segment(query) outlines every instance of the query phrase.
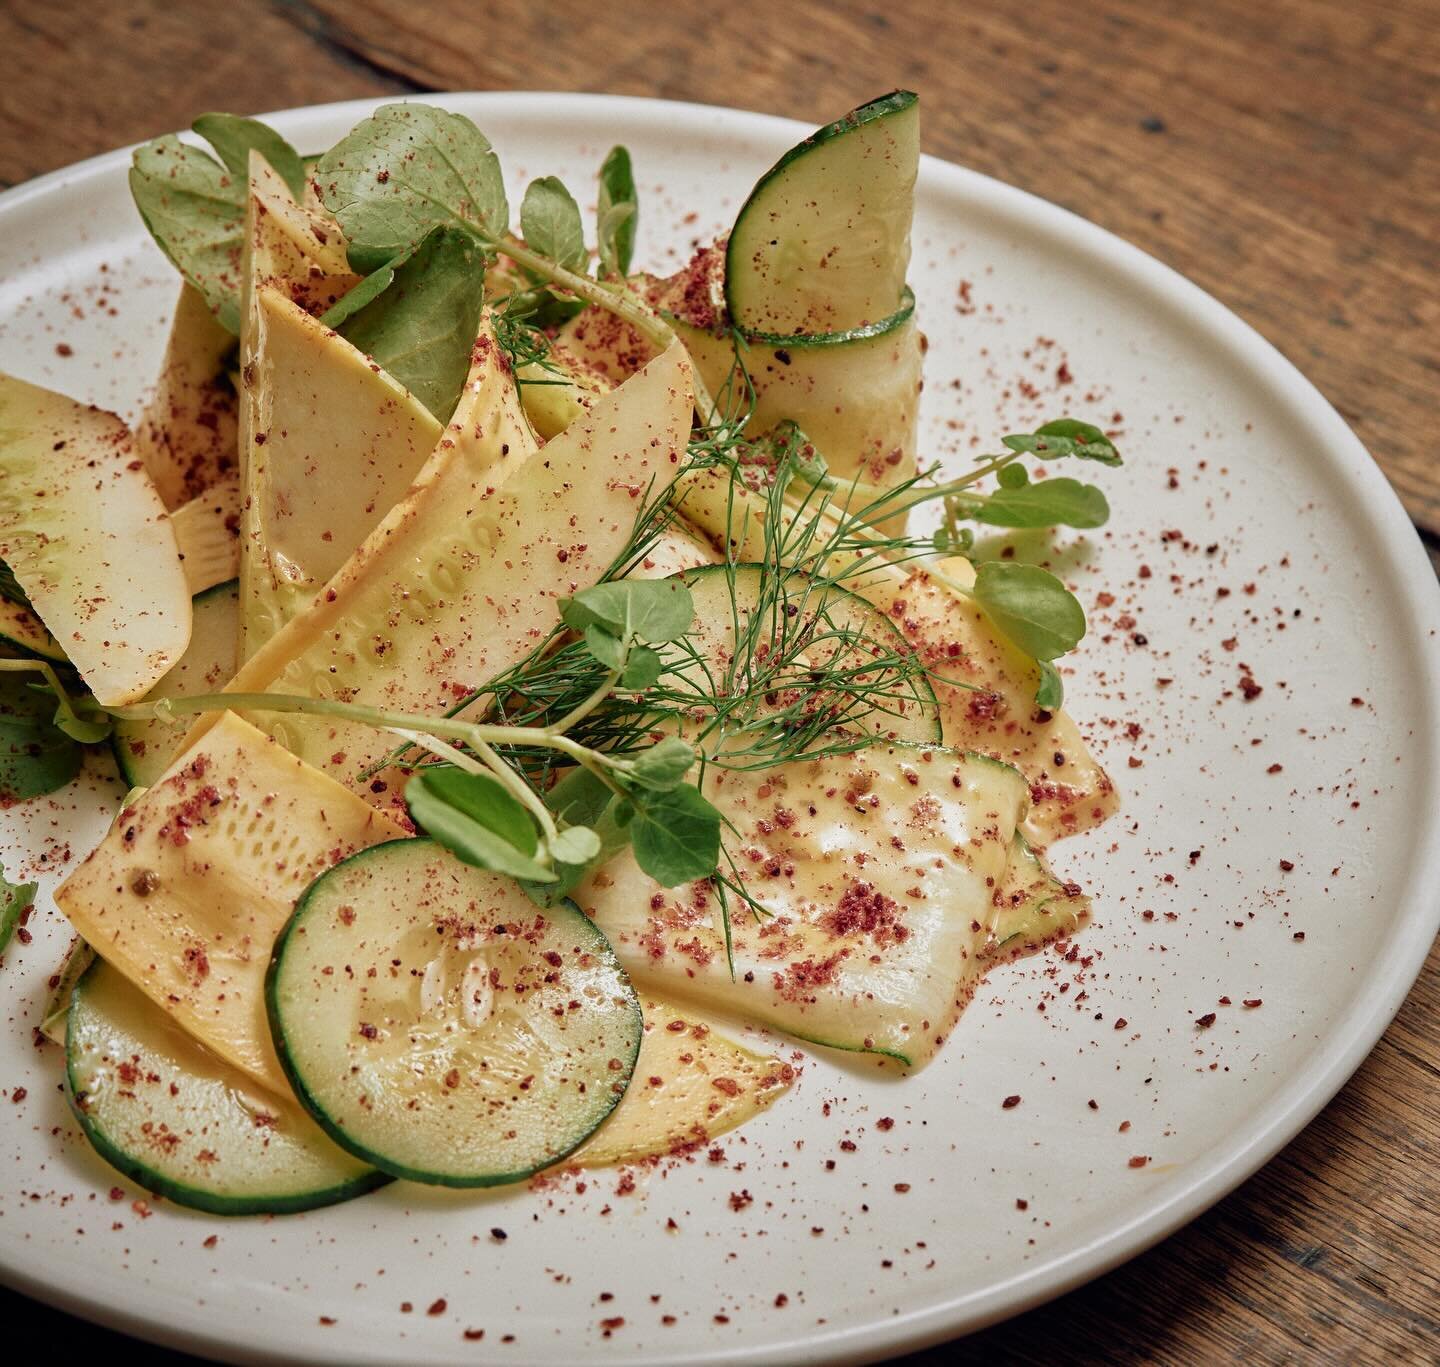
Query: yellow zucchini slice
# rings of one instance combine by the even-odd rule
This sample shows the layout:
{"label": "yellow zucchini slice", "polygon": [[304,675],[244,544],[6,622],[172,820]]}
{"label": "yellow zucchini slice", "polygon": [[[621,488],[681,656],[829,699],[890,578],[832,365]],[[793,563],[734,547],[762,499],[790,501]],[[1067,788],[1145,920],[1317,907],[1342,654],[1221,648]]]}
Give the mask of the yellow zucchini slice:
{"label": "yellow zucchini slice", "polygon": [[137,457],[129,429],[118,416],[0,373],[0,555],[50,633],[102,705],[121,705],[141,698],[179,659],[188,644],[191,626],[190,597],[173,532],[152,481]]}
{"label": "yellow zucchini slice", "polygon": [[574,897],[606,934],[626,970],[644,988],[765,1023],[820,1045],[886,1055],[916,1067],[934,1055],[971,993],[998,910],[993,896],[1008,864],[1011,840],[1026,803],[1025,781],[1013,768],[983,757],[931,747],[894,745],[754,772],[708,771],[703,791],[729,821],[733,866],[722,866],[765,910],[756,913],[733,893],[728,895],[728,931],[719,889],[710,881],[668,891],[643,874],[627,850],[577,888]]}
{"label": "yellow zucchini slice", "polygon": [[[190,644],[182,658],[148,695],[147,700],[182,697],[221,690],[234,674],[237,666],[238,587],[233,581],[214,587],[192,600],[193,626]],[[110,741],[121,774],[129,788],[148,788],[164,774],[185,740],[181,727],[158,720],[116,720]]]}
{"label": "yellow zucchini slice", "polygon": [[[509,374],[477,349],[478,377],[457,411],[467,439],[441,443],[412,488],[306,611],[243,667],[230,688],[333,697],[404,712],[445,713],[490,677],[524,657],[558,622],[556,600],[597,581],[629,538],[640,508],[671,481],[689,438],[691,396],[688,362],[676,347],[615,391],[598,400],[588,414],[536,453],[515,455],[516,431],[525,431]],[[255,714],[255,721],[298,755],[384,805],[393,799],[357,776],[394,747],[392,737],[330,718]]]}
{"label": "yellow zucchini slice", "polygon": [[[805,431],[836,478],[891,486],[913,476],[917,465],[917,428],[922,376],[921,337],[912,311],[889,330],[836,343],[775,345],[757,340],[742,344],[739,354],[755,388],[754,409],[745,431],[752,436],[770,432],[781,420],[791,419]],[[721,391],[735,363],[736,349],[729,334],[717,335],[672,316],[671,321],[712,395]]]}
{"label": "yellow zucchini slice", "polygon": [[337,224],[326,215],[314,213],[295,200],[288,187],[259,152],[251,150],[250,181],[247,203],[242,286],[242,350],[245,346],[244,327],[253,290],[264,284],[281,289],[292,301],[309,313],[321,315],[362,279],[349,266],[343,236]]}
{"label": "yellow zucchini slice", "polygon": [[238,577],[240,508],[238,475],[233,474],[173,511],[170,518],[190,591],[193,597]]}
{"label": "yellow zucchini slice", "polygon": [[1012,847],[1010,863],[1000,888],[1001,909],[984,955],[991,961],[1002,961],[1029,953],[1052,941],[1074,934],[1089,915],[1090,901],[1077,884],[1060,882],[1043,858],[1017,830]]}
{"label": "yellow zucchini slice", "polygon": [[241,538],[242,659],[249,657],[312,599],[406,491],[441,435],[442,427],[411,394],[346,341],[270,285],[257,288],[252,313],[254,346],[245,364],[244,429],[246,456]]}
{"label": "yellow zucchini slice", "polygon": [[[978,605],[918,568],[908,574],[894,569],[868,576],[854,587],[888,616],[932,668],[932,680],[940,705],[944,744],[990,754],[1020,769],[1030,785],[1030,809],[1022,828],[1025,837],[1039,845],[1098,826],[1119,808],[1119,796],[1111,779],[1091,751],[1069,713],[1038,710],[1034,701],[1038,678],[1035,664],[997,634]],[[941,562],[941,572],[965,586],[974,579],[970,562],[958,557]]]}
{"label": "yellow zucchini slice", "polygon": [[199,290],[182,282],[159,378],[135,428],[136,448],[167,508],[174,510],[235,472],[237,461],[237,398],[225,370],[235,347],[235,337],[215,319]]}
{"label": "yellow zucchini slice", "polygon": [[[1119,793],[1068,713],[1038,710],[1033,700],[1039,680],[1035,664],[997,634],[981,608],[922,569],[878,564],[861,576],[842,581],[884,613],[932,669],[931,679],[940,705],[943,743],[951,748],[982,751],[1017,767],[1031,784],[1031,805],[1023,827],[1026,838],[1039,845],[1098,826],[1119,809]],[[764,498],[731,479],[728,470],[717,468],[688,477],[683,512],[716,545],[724,544],[728,528],[732,557],[741,561],[764,553]],[[956,556],[939,565],[944,575],[965,586],[975,574],[968,561]],[[830,572],[841,575],[845,566],[837,561]]]}
{"label": "yellow zucchini slice", "polygon": [[334,1145],[292,1099],[262,1092],[245,1076],[202,1048],[120,973],[102,960],[91,966],[77,984],[66,1016],[66,1091],[83,1131],[101,1157],[139,1185],[176,1203],[222,1215],[287,1214],[333,1204],[370,1191],[389,1179]]}
{"label": "yellow zucchini slice", "polygon": [[271,950],[298,897],[317,875],[357,850],[404,834],[387,818],[304,764],[241,719],[227,712],[177,759],[163,778],[125,810],[97,849],[56,891],[57,903],[83,938],[182,1027],[218,1056],[281,1096],[288,1094],[265,1018],[264,981]]}
{"label": "yellow zucchini slice", "polygon": [[615,386],[608,378],[571,355],[563,345],[557,342],[550,346],[547,365],[533,361],[517,369],[516,376],[525,413],[537,436],[543,441],[550,440],[583,415],[599,396],[610,391]]}
{"label": "yellow zucchini slice", "polygon": [[641,994],[644,1030],[632,1080],[621,1102],[604,1123],[562,1166],[594,1167],[630,1163],[690,1152],[749,1121],[792,1086],[796,1070],[777,1057],[760,1054],[731,1039],[690,1010],[650,994]]}

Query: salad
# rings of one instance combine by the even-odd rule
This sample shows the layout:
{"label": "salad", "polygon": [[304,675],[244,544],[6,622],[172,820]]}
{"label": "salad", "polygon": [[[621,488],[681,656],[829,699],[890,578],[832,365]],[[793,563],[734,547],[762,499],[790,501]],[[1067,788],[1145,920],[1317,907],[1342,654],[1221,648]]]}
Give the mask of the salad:
{"label": "salad", "polygon": [[[0,785],[12,803],[58,791],[91,753],[118,770],[114,823],[55,893],[77,935],[40,1028],[63,1051],[65,1087],[78,1122],[100,1157],[153,1193],[220,1214],[300,1211],[354,1197],[394,1178],[459,1188],[514,1183],[557,1168],[641,1162],[696,1150],[775,1103],[795,1081],[794,1056],[759,1052],[736,1034],[746,1026],[912,1071],[936,1055],[986,971],[1082,927],[1088,899],[1048,864],[1046,846],[1109,817],[1119,798],[1064,709],[1059,661],[1085,634],[1084,611],[1056,576],[997,551],[977,530],[1103,525],[1103,491],[1051,466],[1121,461],[1102,429],[1071,416],[1001,438],[967,470],[942,472],[918,450],[924,343],[906,276],[919,145],[919,98],[897,90],[815,131],[760,177],[728,234],[665,278],[636,268],[640,207],[629,153],[616,146],[599,166],[593,222],[556,177],[533,180],[512,212],[496,151],[470,120],[423,103],[384,105],[321,156],[303,156],[261,122],[222,114],[139,149],[130,176],[137,210],[182,279],[163,368],[139,423],[0,374]],[[36,885],[0,881],[0,949],[28,916]]]}

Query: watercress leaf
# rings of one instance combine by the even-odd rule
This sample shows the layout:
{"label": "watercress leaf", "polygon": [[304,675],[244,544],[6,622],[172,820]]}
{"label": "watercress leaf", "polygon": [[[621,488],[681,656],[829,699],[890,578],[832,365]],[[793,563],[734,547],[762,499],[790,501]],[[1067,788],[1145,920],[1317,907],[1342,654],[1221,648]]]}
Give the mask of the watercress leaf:
{"label": "watercress leaf", "polygon": [[1082,529],[1095,528],[1105,524],[1109,516],[1108,502],[1099,488],[1064,477],[1002,488],[972,509],[970,514],[976,521],[990,525],[1017,528],[1064,526]]}
{"label": "watercress leaf", "polygon": [[657,682],[663,671],[661,657],[652,649],[646,646],[635,646],[630,651],[620,680],[624,688],[634,691],[647,689]]}
{"label": "watercress leaf", "polygon": [[721,815],[694,786],[683,784],[667,791],[647,793],[633,820],[631,838],[636,860],[641,870],[663,886],[671,887],[707,877],[714,873],[719,860]]}
{"label": "watercress leaf", "polygon": [[183,143],[173,135],[166,135],[135,150],[128,181],[137,210],[157,244],[184,278],[201,293],[222,326],[233,333],[239,332],[239,285],[246,180],[234,176],[205,152]]}
{"label": "watercress leaf", "polygon": [[548,848],[553,859],[559,864],[583,865],[600,853],[602,846],[601,838],[594,829],[581,825],[574,825],[562,830],[548,842]]}
{"label": "watercress leaf", "polygon": [[394,258],[369,274],[333,305],[319,320],[323,325],[338,331],[351,318],[376,300],[392,284],[397,270],[414,255],[421,244],[417,243],[406,248]]}
{"label": "watercress leaf", "polygon": [[1035,697],[1036,705],[1048,711],[1057,711],[1063,706],[1064,694],[1062,679],[1056,667],[1049,661],[1039,661],[1040,680]]}
{"label": "watercress leaf", "polygon": [[16,884],[9,881],[0,866],[0,954],[6,949],[25,912],[33,903],[39,883]]}
{"label": "watercress leaf", "polygon": [[635,757],[629,777],[637,786],[654,791],[667,791],[678,786],[695,762],[696,754],[693,746],[678,737],[669,737]]}
{"label": "watercress leaf", "polygon": [[997,481],[1002,488],[1007,489],[1017,488],[1026,485],[1029,481],[1029,475],[1027,469],[1022,465],[1017,463],[1000,468],[997,477]]}
{"label": "watercress leaf", "polygon": [[250,150],[258,150],[280,177],[298,201],[304,197],[306,176],[304,162],[292,146],[279,134],[258,120],[224,113],[206,113],[193,120],[192,129],[209,142],[239,186],[248,186]]}
{"label": "watercress leaf", "polygon": [[623,639],[629,634],[643,642],[657,644],[676,639],[688,630],[694,615],[693,602],[688,588],[679,580],[608,581],[580,591],[572,597],[560,600],[561,620],[574,630],[582,631],[595,624]]}
{"label": "watercress leaf", "polygon": [[678,579],[652,581],[638,581],[631,586],[630,625],[633,633],[640,641],[656,644],[678,639],[688,631],[694,618],[693,600],[688,588]]}
{"label": "watercress leaf", "polygon": [[584,632],[594,626],[618,640],[625,631],[627,622],[625,585],[618,583],[603,583],[580,591],[572,597],[560,599],[558,605],[562,622],[572,630]]}
{"label": "watercress leaf", "polygon": [[588,770],[577,766],[558,781],[546,797],[547,804],[560,822],[568,825],[589,827],[599,839],[600,847],[594,855],[583,861],[569,863],[556,856],[554,881],[539,883],[522,880],[520,885],[529,897],[540,906],[553,906],[565,898],[578,884],[629,844],[628,834],[616,820],[614,794],[610,787]]}
{"label": "watercress leaf", "polygon": [[1072,454],[1079,458],[1093,460],[1113,467],[1123,463],[1120,454],[1114,444],[1099,427],[1076,419],[1062,418],[1045,424],[1036,429],[1036,437],[1052,440],[1058,439],[1070,443]]}
{"label": "watercress leaf", "polygon": [[590,770],[578,765],[567,772],[555,783],[545,798],[546,804],[559,822],[565,825],[584,825],[594,827],[615,796],[613,790]]}
{"label": "watercress leaf", "polygon": [[1025,653],[1040,661],[1052,660],[1070,651],[1084,636],[1086,627],[1083,608],[1057,577],[1040,567],[1011,561],[984,562],[977,571],[972,593],[997,628]]}
{"label": "watercress leaf", "polygon": [[322,202],[338,220],[349,244],[349,262],[365,274],[386,264],[437,226],[451,226],[495,242],[508,231],[508,206],[499,162],[488,140],[469,119],[426,104],[402,103],[382,106],[321,157],[313,174]]}
{"label": "watercress leaf", "polygon": [[449,765],[435,765],[422,768],[418,773],[430,793],[489,829],[526,854],[533,854],[538,846],[538,836],[530,814],[499,780],[489,775],[468,772]]}
{"label": "watercress leaf", "polygon": [[387,286],[339,326],[338,332],[404,385],[442,424],[449,422],[467,377],[482,307],[484,279],[483,250],[468,233],[443,227],[431,231],[411,253],[402,257],[397,265],[382,267],[393,276]]}
{"label": "watercress leaf", "polygon": [[416,825],[464,862],[517,878],[543,882],[554,881],[555,872],[535,858],[539,842],[533,821],[522,805],[495,779],[445,766],[432,766],[418,771],[406,785],[405,800]]}
{"label": "watercress leaf", "polygon": [[613,813],[617,826],[623,830],[630,827],[633,823],[637,810],[635,803],[629,798],[619,800],[614,804]]}
{"label": "watercress leaf", "polygon": [[569,270],[584,273],[588,260],[579,206],[560,180],[552,175],[531,182],[523,198],[520,213],[521,230],[527,245]]}
{"label": "watercress leaf", "polygon": [[628,656],[624,642],[605,627],[593,623],[584,629],[584,640],[587,648],[596,659],[610,669],[619,670],[624,668]]}
{"label": "watercress leaf", "polygon": [[968,555],[973,549],[975,539],[973,529],[966,527],[960,528],[942,527],[935,532],[933,539],[935,551],[943,555]]}
{"label": "watercress leaf", "polygon": [[638,200],[630,154],[624,146],[618,145],[611,149],[600,168],[597,213],[597,241],[600,273],[604,275],[626,276],[630,267],[638,221]]}
{"label": "watercress leaf", "polygon": [[81,746],[52,722],[56,699],[47,691],[31,688],[22,674],[0,674],[0,799],[20,801],[49,794],[68,784],[78,773],[82,758]]}

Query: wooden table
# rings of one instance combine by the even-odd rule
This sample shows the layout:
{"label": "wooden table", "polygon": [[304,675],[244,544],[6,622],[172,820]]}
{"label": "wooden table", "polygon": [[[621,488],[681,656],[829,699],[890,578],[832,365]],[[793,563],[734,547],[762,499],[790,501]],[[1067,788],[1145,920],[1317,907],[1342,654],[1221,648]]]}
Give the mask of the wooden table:
{"label": "wooden table", "polygon": [[[1434,0],[1016,0],[889,0],[719,5],[693,0],[646,6],[643,27],[617,18],[628,7],[546,0],[292,0],[227,4],[147,0],[17,2],[0,8],[0,184],[10,185],[103,150],[183,126],[207,108],[249,112],[367,95],[513,87],[619,92],[745,106],[818,122],[878,91],[901,84],[925,92],[925,147],[1059,202],[1156,254],[1231,306],[1291,357],[1339,408],[1393,480],[1433,553],[1440,547],[1440,468],[1431,431],[1440,361],[1440,6]],[[1289,1149],[1231,1197],[1160,1247],[1078,1293],[949,1349],[943,1361],[1012,1362],[1435,1361],[1440,1344],[1440,956],[1437,952],[1393,1027],[1344,1091]],[[11,1298],[0,1300],[11,1334],[24,1317],[78,1357],[115,1337]]]}

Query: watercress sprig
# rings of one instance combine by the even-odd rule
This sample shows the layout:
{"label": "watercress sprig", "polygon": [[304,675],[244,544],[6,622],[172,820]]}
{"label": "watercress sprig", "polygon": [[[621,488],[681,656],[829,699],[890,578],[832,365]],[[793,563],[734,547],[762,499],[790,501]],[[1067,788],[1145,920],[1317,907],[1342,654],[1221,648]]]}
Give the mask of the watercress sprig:
{"label": "watercress sprig", "polygon": [[[436,227],[445,226],[470,235],[491,256],[505,255],[530,276],[621,317],[661,351],[678,341],[670,325],[629,289],[624,279],[606,283],[588,277],[574,250],[573,197],[552,177],[531,187],[531,221],[547,251],[528,239],[522,205],[523,240],[510,231],[509,210],[500,164],[487,138],[469,119],[422,103],[383,105],[318,160],[312,175],[318,194],[345,232],[351,266],[364,273],[382,268]],[[615,209],[616,203],[633,203],[633,176],[628,184],[618,161],[610,168],[606,250],[617,264],[628,245],[620,230],[623,222],[633,222],[633,208],[625,220]],[[714,413],[714,404],[696,374],[696,408],[704,421]]]}
{"label": "watercress sprig", "polygon": [[200,292],[221,324],[232,333],[240,332],[240,271],[250,150],[260,151],[297,197],[304,192],[303,160],[281,136],[258,121],[222,113],[203,114],[191,127],[213,147],[220,160],[170,134],[147,143],[134,152],[129,179],[133,200],[152,237],[190,285]]}

